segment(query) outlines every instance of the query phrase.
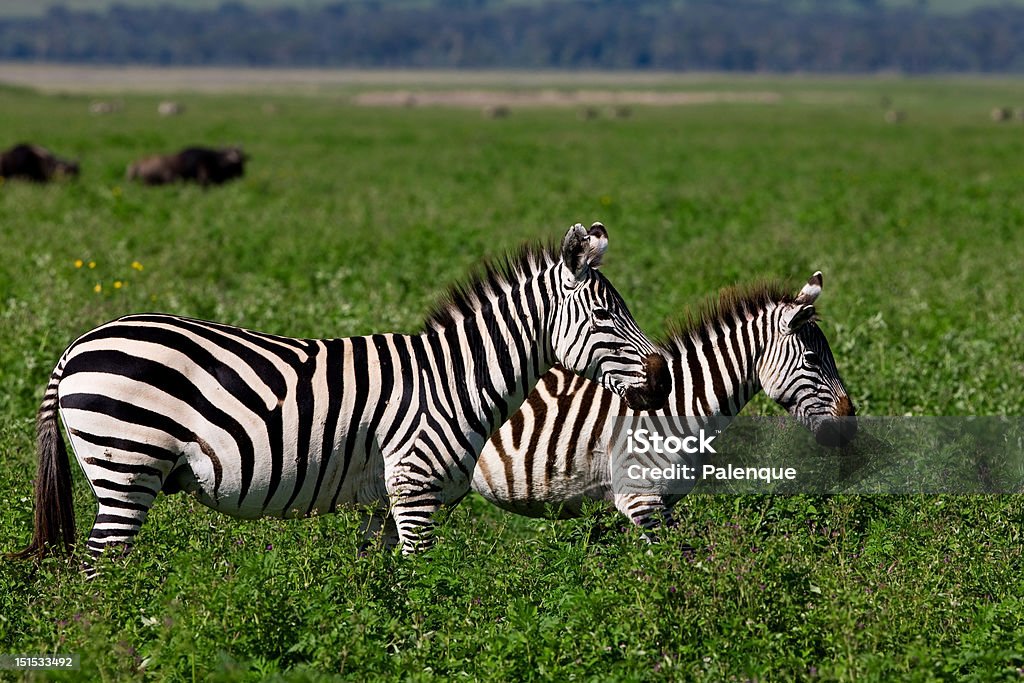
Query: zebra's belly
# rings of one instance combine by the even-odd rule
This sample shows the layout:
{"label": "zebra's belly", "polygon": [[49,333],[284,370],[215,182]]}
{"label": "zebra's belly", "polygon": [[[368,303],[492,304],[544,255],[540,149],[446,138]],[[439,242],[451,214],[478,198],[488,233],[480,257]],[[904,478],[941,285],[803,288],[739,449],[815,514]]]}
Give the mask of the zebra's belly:
{"label": "zebra's belly", "polygon": [[530,517],[557,518],[573,518],[581,516],[585,501],[611,501],[613,497],[601,473],[587,470],[576,470],[570,473],[562,472],[535,472],[533,477],[526,477],[524,471],[513,470],[511,476],[503,469],[496,472],[490,469],[486,474],[478,467],[473,483],[473,488],[491,503],[507,511]]}
{"label": "zebra's belly", "polygon": [[367,457],[353,457],[345,468],[342,458],[312,459],[307,465],[306,475],[301,480],[297,475],[298,467],[289,467],[273,488],[267,478],[256,479],[243,497],[239,491],[217,489],[215,478],[205,459],[185,457],[179,467],[173,471],[164,486],[164,492],[170,494],[180,492],[191,495],[207,507],[235,517],[251,519],[263,517],[293,518],[334,512],[337,508],[376,507],[388,499],[384,484],[383,460],[378,453],[372,453]]}

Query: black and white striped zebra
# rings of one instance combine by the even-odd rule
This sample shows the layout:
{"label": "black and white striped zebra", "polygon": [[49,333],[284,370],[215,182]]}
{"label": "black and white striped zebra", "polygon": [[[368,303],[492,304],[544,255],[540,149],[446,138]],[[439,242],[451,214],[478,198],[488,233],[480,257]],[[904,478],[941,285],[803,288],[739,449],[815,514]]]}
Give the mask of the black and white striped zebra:
{"label": "black and white striped zebra", "polygon": [[644,413],[633,411],[614,394],[557,366],[544,376],[518,412],[492,436],[480,456],[472,488],[501,508],[527,516],[543,516],[550,510],[559,510],[563,517],[578,516],[585,499],[608,500],[637,525],[648,530],[667,520],[680,495],[622,493],[613,486],[614,417],[632,415],[693,416],[691,428],[712,421],[720,428],[761,389],[813,432],[823,446],[846,446],[856,433],[855,409],[844,386],[827,340],[816,322],[814,303],[822,290],[822,274],[817,271],[795,297],[776,284],[728,289],[674,331],[662,347],[672,371],[672,388],[664,408]]}
{"label": "black and white striped zebra", "polygon": [[159,314],[129,315],[91,330],[68,346],[53,372],[38,415],[39,464],[33,541],[19,556],[40,556],[75,539],[68,458],[56,420],[59,412],[77,458],[100,504],[86,547],[94,556],[113,544],[131,544],[158,493],[188,492],[210,508],[238,517],[292,517],[333,511],[340,505],[368,506],[378,527],[390,519],[405,554],[430,545],[432,516],[441,505],[458,502],[468,491],[477,456],[491,433],[518,407],[541,375],[557,362],[590,377],[637,407],[662,405],[668,392],[668,370],[661,355],[638,329],[624,302],[597,268],[608,243],[606,229],[596,222],[589,230],[578,224],[569,229],[559,249],[524,248],[519,255],[490,266],[469,284],[453,288],[418,335],[385,334],[339,339],[297,339],[259,333],[233,326]]}

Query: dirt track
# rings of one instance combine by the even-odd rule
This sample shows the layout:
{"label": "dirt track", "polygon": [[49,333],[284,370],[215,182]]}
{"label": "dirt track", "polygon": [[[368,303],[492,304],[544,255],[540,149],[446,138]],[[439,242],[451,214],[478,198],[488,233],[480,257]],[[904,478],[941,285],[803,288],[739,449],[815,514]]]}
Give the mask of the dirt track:
{"label": "dirt track", "polygon": [[652,105],[680,105],[725,102],[770,103],[780,101],[780,94],[751,89],[752,80],[736,79],[736,91],[718,90],[728,78],[720,75],[612,72],[426,71],[373,70],[109,67],[6,63],[0,64],[0,83],[29,87],[45,92],[86,93],[148,92],[152,93],[199,92],[318,94],[352,95],[355,103],[368,106],[446,106],[469,107],[505,106]]}

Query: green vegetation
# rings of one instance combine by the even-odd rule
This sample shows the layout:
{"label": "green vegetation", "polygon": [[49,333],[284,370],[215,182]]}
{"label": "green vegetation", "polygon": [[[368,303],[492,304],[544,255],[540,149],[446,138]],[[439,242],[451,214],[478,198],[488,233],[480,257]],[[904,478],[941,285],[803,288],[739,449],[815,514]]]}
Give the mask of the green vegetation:
{"label": "green vegetation", "polygon": [[[790,277],[797,284],[818,268],[824,272],[823,327],[861,414],[1023,414],[1024,298],[1020,286],[1024,214],[1024,124],[990,122],[991,106],[1024,101],[1024,83],[993,81],[724,81],[717,88],[780,91],[781,103],[633,109],[631,118],[582,120],[570,109],[513,110],[508,119],[490,120],[469,109],[352,107],[344,98],[185,97],[186,115],[159,121],[154,98],[126,95],[122,112],[91,118],[86,97],[47,97],[0,88],[0,126],[7,144],[29,139],[83,161],[80,181],[46,186],[9,182],[0,187],[0,434],[0,546],[12,551],[30,538],[35,412],[51,368],[74,336],[123,313],[157,309],[293,335],[335,336],[418,328],[432,301],[482,259],[528,240],[558,237],[571,222],[605,221],[612,239],[605,270],[649,332],[721,286],[762,276]],[[1023,501],[1017,496],[692,497],[680,507],[681,526],[650,550],[614,515],[596,511],[579,521],[548,522],[505,516],[472,496],[442,523],[440,546],[420,557],[357,556],[357,515],[348,513],[301,521],[237,522],[176,495],[158,500],[131,556],[106,562],[92,583],[61,561],[0,564],[0,653],[80,653],[84,669],[66,680],[305,680],[398,678],[678,680],[781,679],[1016,679],[1024,666]],[[243,143],[252,157],[248,176],[221,189],[132,187],[123,181],[124,165],[137,156],[197,143]],[[74,467],[75,499],[82,540],[94,510],[90,489]],[[902,125],[883,122],[883,96],[908,112]],[[777,414],[779,409],[760,399],[751,412]]]}
{"label": "green vegetation", "polygon": [[77,11],[54,7],[42,16],[0,19],[0,60],[111,64],[291,66],[369,68],[483,68],[788,73],[1019,73],[1024,67],[1024,7],[1019,3],[963,3],[961,13],[932,12],[927,2],[864,0],[680,0],[578,1],[560,0],[408,0],[401,2],[360,1],[277,5],[261,0],[250,5],[230,1],[212,9],[192,0],[172,4],[114,3],[105,11]]}
{"label": "green vegetation", "polygon": [[[76,11],[103,11],[116,4],[125,7],[151,7],[155,4],[186,9],[215,10],[225,4],[227,0],[160,0],[157,4],[151,0],[6,0],[0,7],[0,16],[38,16],[55,7],[62,7]],[[1000,2],[988,0],[797,0],[790,5],[803,9],[834,7],[852,11],[875,7],[899,8],[912,7],[922,7],[936,13],[949,14],[962,14],[980,7],[1000,6],[1021,4],[1021,0],[1004,0]],[[539,4],[539,0],[439,0],[389,0],[387,5],[409,7],[447,6],[454,11],[461,7]],[[254,8],[282,8],[309,9],[332,5],[339,6],[356,6],[360,4],[370,4],[365,0],[236,0],[234,4],[239,4]],[[686,4],[686,0],[675,0],[677,5]],[[577,0],[554,0],[565,2],[572,2]]]}

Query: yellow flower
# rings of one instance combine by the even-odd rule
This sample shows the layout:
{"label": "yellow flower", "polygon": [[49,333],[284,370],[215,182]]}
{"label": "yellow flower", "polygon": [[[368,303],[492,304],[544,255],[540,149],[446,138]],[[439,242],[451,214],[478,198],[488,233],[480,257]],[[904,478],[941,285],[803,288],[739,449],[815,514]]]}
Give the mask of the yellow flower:
{"label": "yellow flower", "polygon": [[81,259],[75,259],[74,264],[75,268],[81,268],[83,265],[83,260]]}
{"label": "yellow flower", "polygon": [[101,293],[102,291],[102,284],[100,283],[96,283],[93,289],[94,293]]}
{"label": "yellow flower", "polygon": [[600,198],[600,202],[603,206],[607,206],[611,205],[612,201],[611,197],[607,195],[602,195]]}
{"label": "yellow flower", "polygon": [[123,285],[122,281],[118,280],[114,281],[113,285],[115,289],[120,289]]}
{"label": "yellow flower", "polygon": [[96,263],[95,261],[92,261],[88,262],[88,268],[93,269],[95,269],[96,265]]}
{"label": "yellow flower", "polygon": [[121,196],[122,192],[122,190],[120,186],[114,186],[111,191],[113,196],[117,197]]}
{"label": "yellow flower", "polygon": [[137,260],[132,262],[131,266],[134,270],[141,271],[144,269],[143,265],[138,261]]}

